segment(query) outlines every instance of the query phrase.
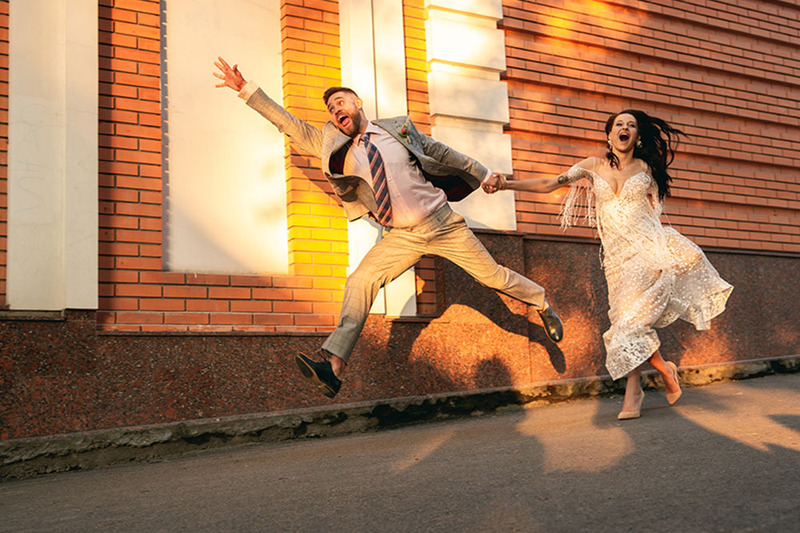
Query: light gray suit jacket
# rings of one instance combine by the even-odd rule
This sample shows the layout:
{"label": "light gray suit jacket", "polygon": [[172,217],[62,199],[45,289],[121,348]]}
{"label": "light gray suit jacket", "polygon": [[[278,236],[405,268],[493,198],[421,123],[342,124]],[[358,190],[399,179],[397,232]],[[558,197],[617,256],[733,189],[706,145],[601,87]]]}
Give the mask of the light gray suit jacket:
{"label": "light gray suit jacket", "polygon": [[[321,167],[325,176],[331,184],[334,192],[341,200],[349,221],[355,220],[376,209],[376,203],[371,184],[361,177],[343,174],[344,159],[352,139],[341,132],[332,122],[328,121],[321,130],[296,117],[259,89],[247,99],[247,104],[275,125],[280,131],[288,136],[305,152],[321,158]],[[488,173],[488,169],[475,160],[460,153],[418,131],[407,116],[373,121],[373,123],[385,130],[407,148],[418,164],[424,177],[435,186],[443,190],[451,202],[461,200],[478,188]]]}

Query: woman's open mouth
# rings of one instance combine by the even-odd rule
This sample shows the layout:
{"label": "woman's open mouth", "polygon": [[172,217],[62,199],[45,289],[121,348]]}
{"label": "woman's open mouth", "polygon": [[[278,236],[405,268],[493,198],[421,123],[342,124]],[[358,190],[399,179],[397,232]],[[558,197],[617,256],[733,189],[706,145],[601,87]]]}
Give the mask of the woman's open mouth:
{"label": "woman's open mouth", "polygon": [[624,132],[619,134],[619,138],[622,142],[626,142],[630,139],[630,135],[627,133]]}

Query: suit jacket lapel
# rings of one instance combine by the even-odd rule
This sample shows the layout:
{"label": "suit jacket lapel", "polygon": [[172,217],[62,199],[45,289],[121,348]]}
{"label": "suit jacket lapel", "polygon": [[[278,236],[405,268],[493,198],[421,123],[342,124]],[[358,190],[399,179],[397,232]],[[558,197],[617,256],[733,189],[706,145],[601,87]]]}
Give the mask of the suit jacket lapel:
{"label": "suit jacket lapel", "polygon": [[331,122],[327,122],[323,128],[323,135],[322,158],[323,171],[328,175],[343,174],[344,157],[347,150],[344,146],[348,146],[353,140],[344,134]]}

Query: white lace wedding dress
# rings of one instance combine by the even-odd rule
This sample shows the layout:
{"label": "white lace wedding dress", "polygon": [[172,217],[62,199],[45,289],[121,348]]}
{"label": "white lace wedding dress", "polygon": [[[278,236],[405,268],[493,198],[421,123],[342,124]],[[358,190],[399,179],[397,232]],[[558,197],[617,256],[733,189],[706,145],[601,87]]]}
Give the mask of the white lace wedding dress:
{"label": "white lace wedding dress", "polygon": [[691,323],[699,330],[708,329],[710,320],[722,312],[733,287],[721,278],[699,247],[672,228],[662,226],[660,219],[662,204],[658,199],[656,182],[646,171],[630,176],[616,194],[611,185],[596,173],[576,165],[567,173],[573,186],[566,198],[562,212],[562,225],[566,227],[573,224],[582,213],[597,228],[602,244],[603,266],[608,287],[610,329],[603,334],[606,351],[606,366],[613,379],[618,379],[648,360],[661,344],[654,328],[661,328],[680,318]]}

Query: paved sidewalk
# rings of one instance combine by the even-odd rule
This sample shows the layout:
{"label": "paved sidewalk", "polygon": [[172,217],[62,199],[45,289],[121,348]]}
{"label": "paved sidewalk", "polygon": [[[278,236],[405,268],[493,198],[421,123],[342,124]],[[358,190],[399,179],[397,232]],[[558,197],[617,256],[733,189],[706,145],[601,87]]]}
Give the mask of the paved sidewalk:
{"label": "paved sidewalk", "polygon": [[687,389],[677,406],[669,407],[661,393],[648,391],[642,419],[620,422],[616,418],[622,398],[594,398],[552,405],[505,408],[496,414],[407,427],[373,433],[225,449],[177,459],[0,483],[0,531],[105,531],[238,531],[454,532],[467,531],[573,532],[580,531],[739,531],[800,532],[800,374],[787,374]]}

